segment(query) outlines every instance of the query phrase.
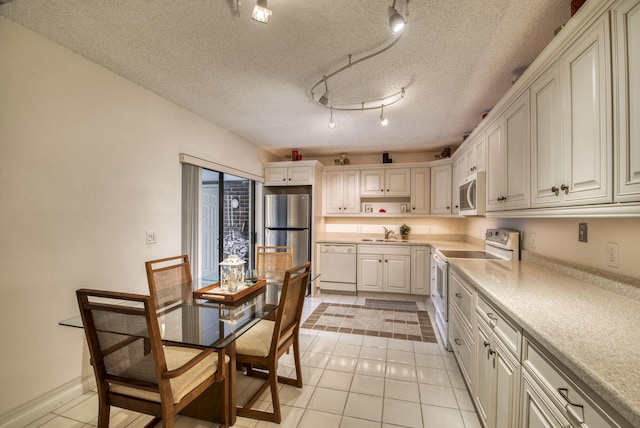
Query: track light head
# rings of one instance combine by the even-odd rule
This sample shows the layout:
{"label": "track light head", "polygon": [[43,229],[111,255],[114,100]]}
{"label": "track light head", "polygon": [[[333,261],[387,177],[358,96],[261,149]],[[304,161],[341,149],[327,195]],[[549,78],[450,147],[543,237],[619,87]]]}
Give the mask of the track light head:
{"label": "track light head", "polygon": [[381,108],[381,113],[379,119],[380,119],[380,123],[382,127],[386,127],[389,123],[389,120],[384,116],[383,105]]}
{"label": "track light head", "polygon": [[267,7],[267,0],[257,0],[256,4],[252,12],[252,19],[258,22],[267,24],[273,12]]}
{"label": "track light head", "polygon": [[388,7],[389,24],[392,34],[396,34],[402,31],[406,25],[406,21],[403,17],[395,8],[395,0],[394,0],[393,5]]}
{"label": "track light head", "polygon": [[330,95],[329,90],[325,90],[324,94],[321,97],[318,101],[321,104],[325,106],[328,105],[329,101],[329,97]]}
{"label": "track light head", "polygon": [[331,108],[331,112],[330,119],[328,123],[328,127],[331,129],[334,129],[336,127],[336,123],[333,118],[333,108]]}

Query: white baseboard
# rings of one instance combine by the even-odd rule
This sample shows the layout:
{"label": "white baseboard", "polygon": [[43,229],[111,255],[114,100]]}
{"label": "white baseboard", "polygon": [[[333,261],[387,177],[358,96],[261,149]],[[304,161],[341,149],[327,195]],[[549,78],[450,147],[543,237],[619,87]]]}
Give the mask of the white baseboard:
{"label": "white baseboard", "polygon": [[39,397],[0,415],[0,428],[16,428],[23,427],[39,419],[64,404],[95,388],[95,380],[93,376],[87,376],[82,379],[79,377]]}

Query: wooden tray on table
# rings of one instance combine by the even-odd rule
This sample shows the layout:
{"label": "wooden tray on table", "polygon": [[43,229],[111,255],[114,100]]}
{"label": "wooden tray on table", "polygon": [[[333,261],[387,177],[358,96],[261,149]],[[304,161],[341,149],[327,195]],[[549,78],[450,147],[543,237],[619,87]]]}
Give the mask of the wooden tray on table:
{"label": "wooden tray on table", "polygon": [[260,279],[253,285],[244,285],[239,287],[235,293],[222,288],[219,282],[197,290],[193,291],[193,297],[196,299],[200,299],[223,303],[235,303],[256,294],[263,292],[266,285],[266,279]]}

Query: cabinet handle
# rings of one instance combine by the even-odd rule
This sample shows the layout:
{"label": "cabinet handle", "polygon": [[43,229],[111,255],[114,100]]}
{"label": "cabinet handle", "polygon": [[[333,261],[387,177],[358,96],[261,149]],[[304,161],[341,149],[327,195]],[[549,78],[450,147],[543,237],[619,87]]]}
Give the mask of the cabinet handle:
{"label": "cabinet handle", "polygon": [[384,189],[380,189],[381,192],[384,192]]}
{"label": "cabinet handle", "polygon": [[558,187],[554,186],[551,189],[551,191],[556,195],[554,196],[558,196],[559,195],[559,191]]}
{"label": "cabinet handle", "polygon": [[490,342],[486,340],[485,341],[484,339],[483,344],[485,348],[490,346]]}
{"label": "cabinet handle", "polygon": [[446,209],[449,210],[450,208],[450,206],[447,206]]}
{"label": "cabinet handle", "polygon": [[[568,388],[557,388],[558,393],[565,399],[566,403],[564,407],[568,418],[574,424],[579,426],[583,426],[585,418],[584,410],[584,406],[576,403],[571,402],[568,396]],[[582,416],[579,415],[569,406],[576,407],[580,409]]]}
{"label": "cabinet handle", "polygon": [[417,208],[413,207],[412,206],[412,210],[415,210]]}
{"label": "cabinet handle", "polygon": [[565,195],[567,195],[569,190],[569,187],[563,184],[562,184],[560,189],[564,191],[565,193]]}
{"label": "cabinet handle", "polygon": [[494,355],[496,351],[492,350],[494,349],[489,348],[488,354],[490,355]]}
{"label": "cabinet handle", "polygon": [[456,345],[460,346],[461,344],[460,340],[457,338],[455,340],[454,338],[454,343],[455,341]]}
{"label": "cabinet handle", "polygon": [[459,293],[455,293],[455,297],[458,298],[462,298],[462,295]]}

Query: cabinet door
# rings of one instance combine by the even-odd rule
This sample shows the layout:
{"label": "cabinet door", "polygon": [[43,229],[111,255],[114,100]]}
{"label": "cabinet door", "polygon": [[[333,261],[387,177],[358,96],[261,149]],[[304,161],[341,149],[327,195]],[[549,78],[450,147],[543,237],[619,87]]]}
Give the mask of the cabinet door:
{"label": "cabinet door", "polygon": [[495,412],[491,419],[496,422],[492,425],[496,428],[509,428],[517,426],[519,405],[519,400],[520,364],[507,349],[502,345],[500,340],[496,339],[494,349],[495,353],[493,355],[494,360],[492,363],[494,371],[495,381],[495,387],[494,394],[495,402],[492,408]]}
{"label": "cabinet door", "polygon": [[360,213],[360,187],[359,183],[360,175],[359,171],[355,170],[351,171],[344,171],[343,174],[342,202],[343,206],[342,212],[347,214]]}
{"label": "cabinet door", "polygon": [[384,169],[380,169],[366,170],[361,170],[361,196],[380,196],[384,195],[384,186],[385,174]]}
{"label": "cabinet door", "polygon": [[507,180],[505,164],[507,163],[505,157],[506,151],[502,134],[503,132],[503,118],[499,117],[487,130],[487,162],[486,185],[486,211],[493,211],[502,210],[502,205],[504,194],[504,184]]}
{"label": "cabinet door", "polygon": [[338,214],[342,213],[343,202],[342,204],[343,195],[342,197],[343,187],[343,171],[328,171],[325,172],[323,192],[323,205],[325,214]]}
{"label": "cabinet door", "polygon": [[506,151],[504,158],[506,165],[506,179],[504,183],[504,192],[503,209],[515,209],[528,208],[530,204],[530,133],[529,92],[525,91],[505,112],[504,119],[505,141],[503,147]]}
{"label": "cabinet door", "polygon": [[459,214],[460,201],[459,184],[462,179],[465,178],[464,175],[465,171],[463,171],[465,158],[464,154],[457,158],[452,161],[452,198],[451,202],[452,206],[451,211],[452,214]]}
{"label": "cabinet door", "polygon": [[405,168],[401,169],[385,169],[385,196],[410,196],[410,170]]}
{"label": "cabinet door", "polygon": [[564,60],[565,105],[564,110],[565,125],[564,146],[564,180],[561,184],[568,187],[564,197],[564,204],[588,204],[609,202],[613,199],[610,183],[612,173],[611,106],[611,80],[609,47],[609,16],[605,14],[601,20],[596,22],[566,53]]}
{"label": "cabinet door", "polygon": [[616,177],[616,201],[640,201],[640,195],[640,2],[636,0],[628,0],[619,5],[613,12],[613,30],[617,62],[613,65],[617,67],[617,106],[619,115],[617,140],[618,154]]}
{"label": "cabinet door", "polygon": [[544,393],[539,390],[535,383],[527,373],[523,373],[522,380],[522,398],[520,414],[521,428],[564,428],[572,425],[558,412],[553,410],[553,405],[551,405],[543,398]]}
{"label": "cabinet door", "polygon": [[298,167],[288,167],[288,185],[313,185],[313,167],[307,166],[302,166]]}
{"label": "cabinet door", "polygon": [[535,81],[531,87],[531,101],[532,145],[531,149],[532,171],[532,207],[545,207],[559,205],[561,201],[559,190],[563,175],[562,121],[560,68],[559,64],[555,64]]}
{"label": "cabinet door", "polygon": [[491,398],[493,386],[493,369],[491,364],[492,356],[490,353],[491,345],[489,340],[490,334],[487,330],[482,319],[476,317],[475,342],[476,347],[475,358],[476,386],[474,389],[474,399],[479,417],[486,428],[492,400]]}
{"label": "cabinet door", "polygon": [[428,246],[412,246],[411,251],[411,294],[426,295],[430,293],[430,250]]}
{"label": "cabinet door", "polygon": [[265,179],[264,186],[284,186],[288,185],[288,167],[264,167]]}
{"label": "cabinet door", "polygon": [[411,168],[411,213],[418,214],[428,214],[430,209],[430,168]]}
{"label": "cabinet door", "polygon": [[394,255],[386,255],[384,257],[383,276],[383,291],[388,292],[409,294],[411,290],[410,269],[411,260],[410,256]]}
{"label": "cabinet door", "polygon": [[482,135],[474,142],[475,154],[475,167],[477,171],[484,171],[486,167],[486,145],[484,135]]}
{"label": "cabinet door", "polygon": [[451,200],[452,178],[452,165],[450,164],[435,166],[431,168],[431,214],[451,214]]}
{"label": "cabinet door", "polygon": [[357,269],[357,291],[371,291],[378,292],[382,291],[383,267],[383,255],[374,255],[358,254],[357,258],[358,262]]}

